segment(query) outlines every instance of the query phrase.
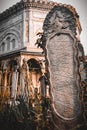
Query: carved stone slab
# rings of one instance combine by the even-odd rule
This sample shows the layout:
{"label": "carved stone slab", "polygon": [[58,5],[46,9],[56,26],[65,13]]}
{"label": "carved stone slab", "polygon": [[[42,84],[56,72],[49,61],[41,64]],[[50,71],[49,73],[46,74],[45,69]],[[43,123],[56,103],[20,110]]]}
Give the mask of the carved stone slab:
{"label": "carved stone slab", "polygon": [[77,64],[75,60],[76,60],[74,55],[75,55],[74,45],[73,40],[69,35],[62,34],[59,36],[55,36],[51,39],[49,41],[46,46],[47,52],[47,57],[49,64],[50,79],[51,87],[51,91],[53,99],[53,106],[56,113],[56,114],[64,119],[72,119],[76,117],[80,112],[80,106],[78,92],[78,84],[79,84],[77,80],[77,68],[76,64]]}
{"label": "carved stone slab", "polygon": [[52,104],[53,121],[58,130],[58,128],[60,128],[64,130],[66,130],[72,127],[74,127],[73,125],[77,124],[78,117],[81,116],[81,105],[79,97],[80,89],[80,78],[79,67],[78,52],[76,38],[76,20],[73,13],[66,7],[65,8],[62,4],[61,6],[56,6],[50,11],[45,20],[44,23],[43,30],[44,28],[43,39],[43,47],[48,65],[46,66],[49,74],[48,79],[50,83],[50,89]]}

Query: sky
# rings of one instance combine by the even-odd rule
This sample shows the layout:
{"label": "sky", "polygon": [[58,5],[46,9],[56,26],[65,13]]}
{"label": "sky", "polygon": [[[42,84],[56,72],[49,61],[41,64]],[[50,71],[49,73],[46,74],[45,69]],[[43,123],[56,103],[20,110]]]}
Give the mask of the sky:
{"label": "sky", "polygon": [[[69,4],[76,8],[76,10],[80,17],[80,22],[82,27],[82,31],[80,36],[81,38],[81,42],[84,48],[85,53],[87,56],[87,44],[86,40],[87,34],[87,13],[86,15],[87,11],[87,0],[52,0],[50,1],[55,1],[59,3],[68,4]],[[1,13],[8,8],[13,5],[20,1],[21,0],[0,0],[0,13]]]}

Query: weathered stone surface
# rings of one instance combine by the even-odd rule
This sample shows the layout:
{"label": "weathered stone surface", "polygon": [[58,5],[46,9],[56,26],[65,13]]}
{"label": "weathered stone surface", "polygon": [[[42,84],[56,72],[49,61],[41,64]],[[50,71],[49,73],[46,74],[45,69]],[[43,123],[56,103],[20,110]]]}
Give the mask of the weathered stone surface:
{"label": "weathered stone surface", "polygon": [[68,9],[62,5],[58,6],[55,6],[49,13],[46,18],[44,22],[44,27],[43,25],[44,32],[42,37],[43,39],[43,48],[46,55],[46,59],[48,63],[47,69],[50,76],[49,77],[50,84],[52,105],[53,121],[57,129],[62,129],[64,130],[72,128],[70,127],[75,127],[72,125],[76,125],[78,121],[78,118],[81,114],[81,106],[79,97],[80,89],[80,76],[79,69],[78,52],[76,38],[76,20],[73,13]]}
{"label": "weathered stone surface", "polygon": [[47,57],[49,64],[50,79],[52,92],[51,91],[54,103],[54,106],[53,106],[57,115],[63,118],[69,119],[74,118],[78,115],[80,111],[80,107],[78,93],[78,87],[79,87],[77,83],[78,82],[76,78],[77,74],[77,70],[75,61],[74,57],[75,58],[74,54],[75,54],[73,46],[74,45],[73,40],[69,35],[62,35],[62,34],[59,36],[56,35],[56,36],[50,40],[46,47],[47,47]]}

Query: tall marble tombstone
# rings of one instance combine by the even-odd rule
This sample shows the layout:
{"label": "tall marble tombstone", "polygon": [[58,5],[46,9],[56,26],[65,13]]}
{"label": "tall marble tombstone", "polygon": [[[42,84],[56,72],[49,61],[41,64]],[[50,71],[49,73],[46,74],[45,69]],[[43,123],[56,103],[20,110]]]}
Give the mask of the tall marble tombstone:
{"label": "tall marble tombstone", "polygon": [[80,123],[79,119],[81,118],[82,114],[82,110],[81,103],[79,98],[80,90],[80,76],[79,69],[78,50],[78,44],[76,40],[76,20],[73,13],[66,7],[63,5],[57,6],[55,6],[49,13],[46,18],[44,22],[43,29],[44,30],[42,38],[43,38],[43,48],[46,56],[47,66],[47,70],[49,74],[50,88],[50,92],[52,104],[51,106],[52,110],[52,117],[54,125],[54,130],[69,130],[72,128],[76,127],[76,125]]}

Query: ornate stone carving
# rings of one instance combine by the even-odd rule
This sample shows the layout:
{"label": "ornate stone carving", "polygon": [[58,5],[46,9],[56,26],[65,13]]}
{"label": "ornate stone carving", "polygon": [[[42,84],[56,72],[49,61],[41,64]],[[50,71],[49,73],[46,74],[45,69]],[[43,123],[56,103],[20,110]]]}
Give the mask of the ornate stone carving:
{"label": "ornate stone carving", "polygon": [[29,76],[28,72],[29,74],[28,70],[29,71],[27,63],[25,59],[23,59],[23,63],[21,67],[20,68],[20,87],[21,95],[24,99],[25,98],[27,97],[29,93],[28,89],[29,81]]}
{"label": "ornate stone carving", "polygon": [[[50,83],[52,106],[53,114],[53,118],[56,130],[57,129],[62,129],[64,130],[69,129],[75,124],[79,121],[78,118],[82,114],[81,110],[81,106],[79,97],[80,91],[80,75],[78,66],[79,64],[78,56],[78,52],[76,40],[76,20],[73,13],[67,8],[63,5],[59,5],[61,6],[55,6],[49,13],[46,18],[44,22],[44,26],[43,27],[44,31],[42,37],[42,41],[43,48],[45,52],[47,63],[47,68],[49,75],[49,79]],[[65,123],[63,123],[64,120]]]}
{"label": "ornate stone carving", "polygon": [[[43,29],[48,31],[43,32],[45,33],[43,34],[46,35],[46,38],[48,34],[48,37],[52,37],[53,34],[54,36],[57,32],[58,35],[62,33],[64,34],[65,33],[69,34],[68,33],[73,37],[74,35],[75,37],[76,31],[76,27],[74,23],[76,22],[76,20],[73,16],[73,13],[71,12],[67,13],[69,9],[66,8],[62,6],[54,6],[56,7],[52,9],[46,18],[44,24]],[[55,9],[55,13],[54,11]],[[73,36],[72,34],[73,32]]]}
{"label": "ornate stone carving", "polygon": [[18,79],[18,75],[17,66],[13,66],[15,67],[13,68],[12,69],[11,75],[12,73],[11,77],[12,75],[11,83],[12,81],[11,86],[11,99],[17,100],[16,99],[17,95],[17,91]]}

